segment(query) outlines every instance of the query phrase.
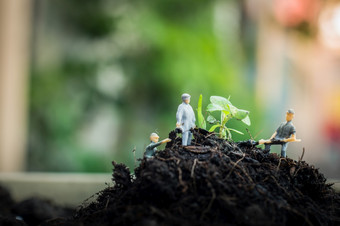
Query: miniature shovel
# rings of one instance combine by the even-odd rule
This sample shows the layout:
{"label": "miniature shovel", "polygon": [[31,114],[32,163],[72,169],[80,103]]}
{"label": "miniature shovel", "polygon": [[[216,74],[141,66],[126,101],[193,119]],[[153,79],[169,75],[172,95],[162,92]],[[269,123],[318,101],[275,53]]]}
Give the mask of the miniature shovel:
{"label": "miniature shovel", "polygon": [[262,139],[260,140],[256,143],[261,144],[279,144],[291,142],[301,142],[301,139],[297,139],[288,141],[278,140],[277,139],[267,140]]}

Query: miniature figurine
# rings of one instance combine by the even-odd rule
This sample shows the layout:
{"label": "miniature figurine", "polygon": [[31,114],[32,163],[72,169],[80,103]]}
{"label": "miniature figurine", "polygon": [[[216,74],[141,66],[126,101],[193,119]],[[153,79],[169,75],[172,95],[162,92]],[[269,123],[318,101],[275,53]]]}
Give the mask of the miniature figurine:
{"label": "miniature figurine", "polygon": [[160,144],[166,143],[171,141],[171,139],[167,138],[159,142],[159,137],[156,133],[152,133],[150,136],[151,143],[147,146],[145,151],[144,155],[146,158],[150,158],[154,156],[156,151],[157,151],[157,146],[162,145]]}
{"label": "miniature figurine", "polygon": [[176,127],[180,129],[181,129],[182,135],[182,145],[185,146],[191,145],[191,142],[192,134],[190,130],[195,127],[195,121],[196,121],[194,112],[190,104],[190,99],[191,95],[185,93],[182,95],[182,99],[183,103],[178,106],[178,109],[176,115],[176,121],[177,119]]}
{"label": "miniature figurine", "polygon": [[264,152],[269,154],[271,145],[276,144],[280,144],[282,145],[281,152],[281,157],[286,157],[286,151],[288,144],[288,142],[298,142],[302,141],[300,139],[296,139],[296,131],[294,125],[292,124],[292,120],[294,117],[295,113],[293,109],[289,109],[286,113],[286,122],[282,122],[278,128],[269,140],[265,140],[261,139],[258,144],[265,144],[265,147]]}

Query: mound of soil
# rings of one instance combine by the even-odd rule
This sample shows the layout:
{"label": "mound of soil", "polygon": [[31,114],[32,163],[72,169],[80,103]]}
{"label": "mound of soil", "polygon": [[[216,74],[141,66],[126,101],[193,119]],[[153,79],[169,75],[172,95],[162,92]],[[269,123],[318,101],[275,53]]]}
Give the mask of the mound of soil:
{"label": "mound of soil", "polygon": [[287,158],[280,158],[275,154],[264,154],[262,149],[253,146],[251,141],[238,143],[228,142],[202,129],[194,129],[194,135],[193,146],[187,147],[181,146],[181,140],[173,130],[169,135],[173,142],[168,143],[165,149],[156,153],[155,157],[151,159],[142,159],[140,166],[135,169],[135,176],[131,175],[129,169],[123,164],[112,163],[114,167],[113,176],[114,186],[107,188],[99,193],[96,201],[80,208],[73,219],[63,222],[68,225],[236,225],[340,225],[340,198],[317,169],[303,161],[297,161]]}
{"label": "mound of soil", "polygon": [[41,224],[47,220],[60,217],[64,218],[67,217],[72,217],[74,210],[70,208],[58,206],[49,200],[36,197],[30,198],[17,203],[12,199],[10,192],[6,189],[0,185],[0,225],[12,226],[16,226],[37,225]]}

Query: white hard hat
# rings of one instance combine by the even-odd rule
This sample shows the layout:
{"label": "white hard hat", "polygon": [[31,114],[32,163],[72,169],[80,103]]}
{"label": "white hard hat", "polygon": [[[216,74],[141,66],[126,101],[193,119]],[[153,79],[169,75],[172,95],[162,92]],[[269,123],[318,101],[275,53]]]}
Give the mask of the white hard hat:
{"label": "white hard hat", "polygon": [[294,114],[295,114],[294,110],[293,109],[289,109],[287,112],[287,113]]}
{"label": "white hard hat", "polygon": [[183,94],[182,95],[182,100],[185,100],[190,98],[191,96],[189,94],[185,93]]}

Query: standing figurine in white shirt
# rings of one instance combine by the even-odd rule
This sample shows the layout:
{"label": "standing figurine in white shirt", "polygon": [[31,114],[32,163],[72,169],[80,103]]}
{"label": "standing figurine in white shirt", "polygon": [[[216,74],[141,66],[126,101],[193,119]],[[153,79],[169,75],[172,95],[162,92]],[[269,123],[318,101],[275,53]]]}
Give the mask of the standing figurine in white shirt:
{"label": "standing figurine in white shirt", "polygon": [[195,127],[195,115],[193,110],[190,104],[190,95],[186,93],[182,94],[182,99],[183,103],[178,106],[178,109],[176,115],[176,121],[177,119],[176,127],[181,129],[182,131],[182,144],[183,146],[187,146],[191,144],[192,133],[191,133],[190,129]]}

